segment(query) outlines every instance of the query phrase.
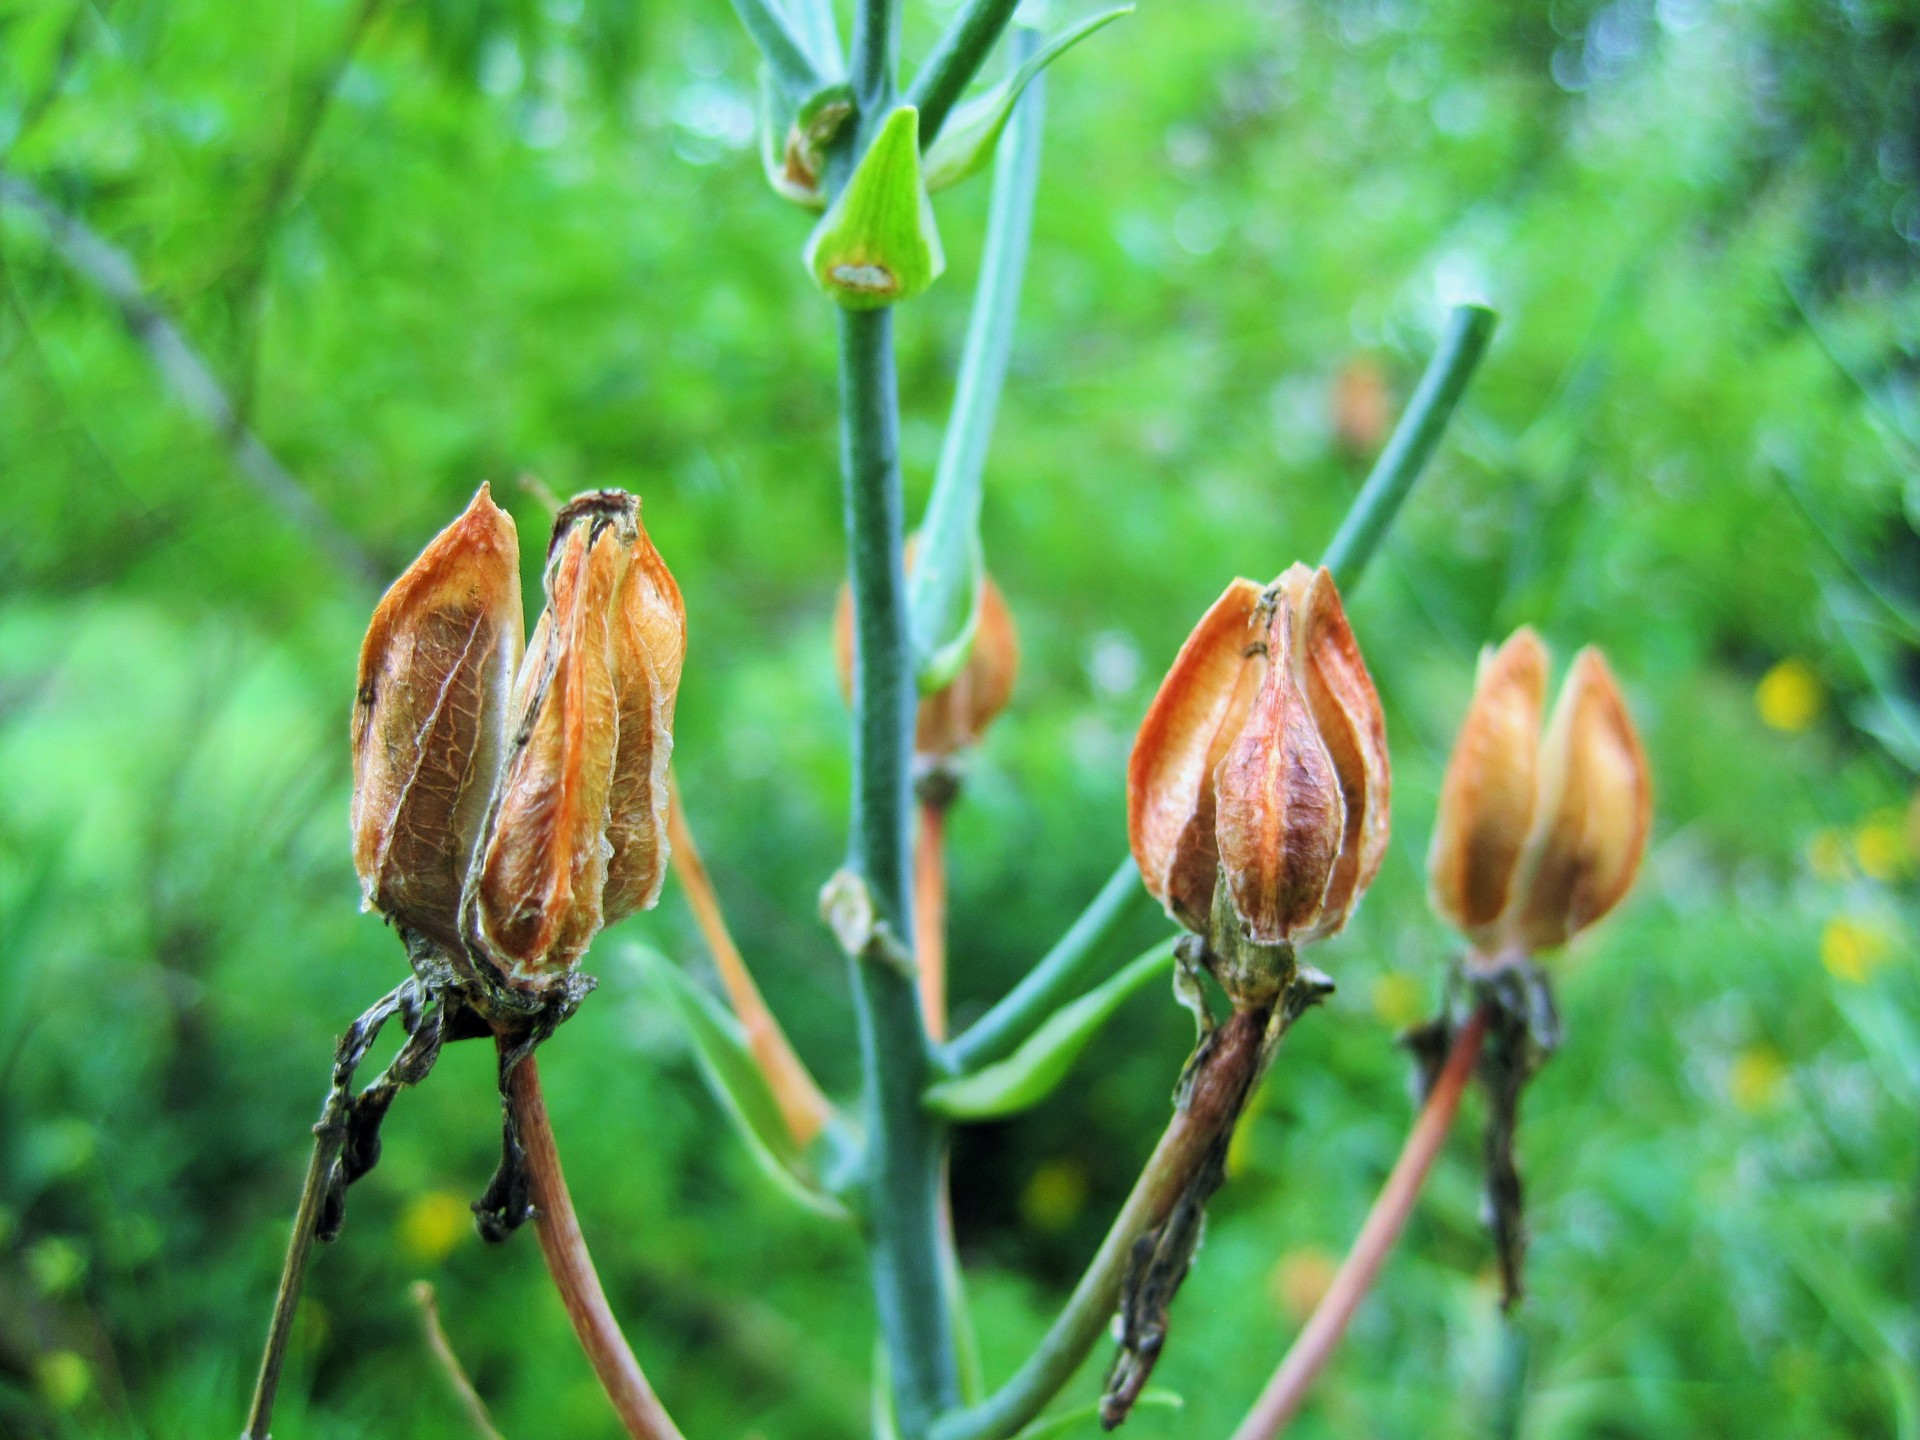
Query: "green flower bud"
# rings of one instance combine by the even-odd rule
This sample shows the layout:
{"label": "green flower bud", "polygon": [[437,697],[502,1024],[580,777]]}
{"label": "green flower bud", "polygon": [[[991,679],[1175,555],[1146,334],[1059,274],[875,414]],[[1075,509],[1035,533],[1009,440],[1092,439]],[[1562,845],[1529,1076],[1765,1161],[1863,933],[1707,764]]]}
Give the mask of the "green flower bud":
{"label": "green flower bud", "polygon": [[925,291],[944,270],[944,257],[922,176],[918,135],[918,110],[902,105],[890,113],[841,194],[812,234],[803,259],[818,285],[840,304],[851,309],[871,309],[910,299]]}

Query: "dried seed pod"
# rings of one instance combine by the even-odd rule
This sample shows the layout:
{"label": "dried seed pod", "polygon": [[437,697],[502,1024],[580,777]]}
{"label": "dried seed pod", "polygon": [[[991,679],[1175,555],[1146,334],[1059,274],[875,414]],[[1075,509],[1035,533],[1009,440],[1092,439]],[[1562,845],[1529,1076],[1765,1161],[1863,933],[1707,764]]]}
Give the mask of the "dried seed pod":
{"label": "dried seed pod", "polygon": [[1303,943],[1339,930],[1378,869],[1388,834],[1390,774],[1380,705],[1328,573],[1296,565],[1264,590],[1249,580],[1235,580],[1188,637],[1147,713],[1131,756],[1128,787],[1130,843],[1148,889],[1189,929],[1210,935],[1216,888],[1223,880],[1240,937],[1268,947]]}
{"label": "dried seed pod", "polygon": [[1539,734],[1548,660],[1532,631],[1522,629],[1482,665],[1474,699],[1449,764],[1428,866],[1435,908],[1489,954],[1511,949],[1530,954],[1556,947],[1609,912],[1628,893],[1644,851],[1651,824],[1651,784],[1645,756],[1616,683],[1597,649],[1580,652],[1562,686],[1543,744]]}
{"label": "dried seed pod", "polygon": [[[989,575],[982,580],[975,632],[965,665],[949,683],[921,698],[916,717],[915,754],[923,762],[945,760],[980,743],[989,725],[1009,704],[1019,667],[1018,639],[1011,612],[999,588]],[[843,695],[851,702],[855,645],[854,619],[851,590],[843,583],[837,600],[834,621],[835,663]],[[911,573],[916,547],[910,539],[905,554],[906,569]]]}
{"label": "dried seed pod", "polygon": [[464,514],[436,537],[379,602],[362,646],[352,727],[354,857],[367,907],[445,947],[457,947],[462,889],[505,747],[509,696],[524,634],[515,526],[482,485]]}
{"label": "dried seed pod", "polygon": [[638,501],[623,491],[603,491],[575,498],[557,516],[546,576],[548,605],[538,624],[516,687],[514,745],[496,791],[483,853],[470,881],[470,934],[477,948],[511,980],[530,984],[571,970],[603,924],[656,901],[667,861],[666,786],[673,709],[684,652],[684,615],[677,586],[641,526]]}

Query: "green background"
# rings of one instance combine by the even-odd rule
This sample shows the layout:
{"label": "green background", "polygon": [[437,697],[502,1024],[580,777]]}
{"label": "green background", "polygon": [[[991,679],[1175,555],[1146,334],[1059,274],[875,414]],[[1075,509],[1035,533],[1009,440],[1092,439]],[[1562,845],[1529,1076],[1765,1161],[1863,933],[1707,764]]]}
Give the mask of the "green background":
{"label": "green background", "polygon": [[[1529,1095],[1521,1141],[1538,1237],[1518,1332],[1502,1333],[1476,1191],[1477,1100],[1298,1435],[1920,1435],[1915,1208],[1920,1022],[1913,953],[1920,458],[1920,19],[1895,2],[1149,0],[1055,69],[1034,252],[987,488],[984,539],[1025,647],[1018,697],[977,757],[952,827],[954,994],[961,1019],[1004,991],[1091,895],[1122,850],[1126,750],[1161,670],[1221,586],[1319,553],[1379,439],[1338,434],[1338,378],[1360,367],[1403,403],[1450,299],[1483,294],[1504,316],[1481,379],[1350,611],[1386,704],[1396,772],[1394,848],[1356,924],[1314,954],[1341,990],[1292,1037],[1247,1126],[1157,1378],[1187,1403],[1131,1422],[1138,1436],[1225,1435],[1275,1363],[1394,1155],[1410,1112],[1396,1029],[1433,1005],[1454,940],[1423,906],[1422,868],[1439,775],[1481,645],[1529,621],[1565,656],[1598,642],[1621,676],[1653,759],[1659,810],[1648,864],[1628,905],[1556,963],[1568,1043]],[[755,157],[753,57],[723,4],[0,0],[0,173],[25,179],[124,251],[276,455],[389,576],[488,478],[537,556],[543,508],[518,481],[633,488],[688,601],[690,645],[675,760],[733,926],[801,1051],[838,1094],[854,1083],[844,969],[813,908],[844,836],[849,761],[828,625],[841,565],[831,314],[798,262],[809,219],[768,192]],[[358,901],[346,840],[347,709],[373,594],[251,485],[224,438],[184,410],[115,305],[60,257],[41,218],[0,196],[0,1435],[202,1437],[237,1433],[334,1034],[405,972],[399,946]],[[602,986],[542,1060],[585,1230],[639,1355],[689,1436],[827,1437],[864,1428],[872,1325],[859,1246],[779,1197],[736,1143],[636,960],[643,942],[710,976],[674,885],[660,908],[603,935],[588,962]],[[434,1281],[453,1341],[511,1440],[616,1434],[527,1235],[489,1250],[464,1222],[499,1143],[488,1055],[463,1045],[394,1110],[382,1166],[353,1193],[345,1236],[317,1258],[276,1432],[282,1438],[469,1434],[425,1353],[407,1284]],[[956,1206],[991,1378],[1008,1374],[1072,1283],[1159,1129],[1191,1027],[1159,987],[1130,1004],[1044,1109],[961,1138]],[[907,482],[916,507],[936,459],[983,228],[984,180],[939,198],[948,275],[899,316]],[[907,54],[925,54],[945,15],[912,6]]]}

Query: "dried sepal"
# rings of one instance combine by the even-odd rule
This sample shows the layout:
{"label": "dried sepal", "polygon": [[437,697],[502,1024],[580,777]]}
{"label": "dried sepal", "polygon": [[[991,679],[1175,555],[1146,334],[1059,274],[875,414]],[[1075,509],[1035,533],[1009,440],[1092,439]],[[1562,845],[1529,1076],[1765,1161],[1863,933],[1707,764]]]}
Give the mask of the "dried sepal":
{"label": "dried sepal", "polygon": [[602,900],[611,848],[605,839],[617,741],[618,697],[612,663],[611,635],[614,604],[628,567],[631,538],[623,540],[617,520],[594,512],[570,516],[563,510],[547,569],[548,606],[537,626],[516,691],[514,742],[496,792],[483,853],[470,882],[472,937],[480,951],[513,981],[532,982],[571,970],[602,923]]}
{"label": "dried sepal", "polygon": [[1553,948],[1606,915],[1625,897],[1637,873],[1651,827],[1651,783],[1645,756],[1617,684],[1599,651],[1590,647],[1577,654],[1550,719],[1540,761],[1539,811],[1521,859],[1518,904],[1507,925],[1512,938],[1529,952]]}
{"label": "dried sepal", "polygon": [[1429,863],[1430,896],[1436,911],[1484,946],[1512,898],[1514,877],[1534,818],[1538,792],[1540,734],[1548,674],[1547,651],[1532,628],[1522,627],[1496,651],[1483,652],[1475,692],[1444,776]]}
{"label": "dried sepal", "polygon": [[1218,799],[1215,824],[1219,861],[1244,937],[1263,945],[1291,944],[1321,921],[1331,878],[1340,859],[1348,820],[1340,779],[1300,682],[1306,659],[1300,652],[1300,612],[1306,599],[1278,586],[1265,600],[1267,661],[1255,700],[1213,780]]}
{"label": "dried sepal", "polygon": [[1142,722],[1130,757],[1127,789],[1130,846],[1148,891],[1185,925],[1201,933],[1206,929],[1219,860],[1215,836],[1213,775],[1264,677],[1266,658],[1260,619],[1262,590],[1256,582],[1237,578],[1207,611],[1182,646]]}
{"label": "dried sepal", "polygon": [[462,885],[483,824],[492,783],[505,747],[509,695],[524,633],[515,526],[483,484],[464,513],[437,536],[380,600],[362,646],[352,727],[354,857],[367,907],[447,947],[458,945]]}
{"label": "dried sepal", "polygon": [[1332,762],[1346,813],[1339,855],[1328,883],[1321,918],[1299,939],[1308,941],[1338,932],[1379,871],[1390,835],[1391,774],[1383,710],[1329,570],[1295,565],[1280,581],[1299,597],[1294,626],[1296,660],[1302,689],[1318,734]]}
{"label": "dried sepal", "polygon": [[645,531],[635,499],[628,569],[614,620],[612,647],[618,711],[618,737],[610,795],[607,837],[612,849],[603,901],[605,924],[657,903],[668,862],[668,769],[673,746],[673,715],[686,647],[685,610],[677,584]]}

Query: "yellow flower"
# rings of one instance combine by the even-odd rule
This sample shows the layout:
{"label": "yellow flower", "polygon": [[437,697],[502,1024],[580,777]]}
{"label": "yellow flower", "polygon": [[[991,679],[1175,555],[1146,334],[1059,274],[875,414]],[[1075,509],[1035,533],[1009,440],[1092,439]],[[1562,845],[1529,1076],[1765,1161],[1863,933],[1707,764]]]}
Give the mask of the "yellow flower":
{"label": "yellow flower", "polygon": [[1770,1047],[1762,1045],[1748,1048],[1735,1057],[1728,1076],[1728,1096],[1740,1110],[1752,1114],[1771,1109],[1778,1103],[1787,1081],[1788,1073],[1784,1060]]}
{"label": "yellow flower", "polygon": [[1786,732],[1799,732],[1808,729],[1819,716],[1824,702],[1823,690],[1819,678],[1806,662],[1797,658],[1789,658],[1776,664],[1764,675],[1756,689],[1755,700],[1761,718],[1769,727]]}
{"label": "yellow flower", "polygon": [[1291,1250],[1282,1255],[1269,1274],[1268,1293],[1275,1308],[1296,1325],[1304,1322],[1313,1312],[1331,1286],[1338,1270],[1337,1258],[1324,1249],[1308,1246]]}
{"label": "yellow flower", "polygon": [[38,1387],[50,1406],[57,1411],[70,1411],[78,1407],[92,1388],[92,1370],[84,1356],[69,1350],[56,1350],[41,1356],[35,1364],[35,1376]]}
{"label": "yellow flower", "polygon": [[1882,882],[1893,881],[1906,867],[1910,859],[1899,815],[1895,814],[1881,814],[1870,819],[1857,830],[1854,837],[1854,853],[1862,872],[1870,878]]}
{"label": "yellow flower", "polygon": [[1806,861],[1811,872],[1820,880],[1837,883],[1848,880],[1851,870],[1848,847],[1842,833],[1832,828],[1824,828],[1813,834],[1806,847]]}
{"label": "yellow flower", "polygon": [[1084,1166],[1076,1159],[1065,1158],[1047,1161],[1035,1171],[1022,1193],[1019,1204],[1022,1217],[1030,1228],[1047,1233],[1057,1233],[1069,1227],[1082,1210],[1087,1196],[1088,1182]]}
{"label": "yellow flower", "polygon": [[1820,951],[1823,965],[1835,978],[1847,983],[1862,983],[1886,958],[1891,947],[1888,936],[1879,925],[1842,915],[1830,920],[1822,932]]}
{"label": "yellow flower", "polygon": [[443,1191],[432,1191],[417,1196],[403,1212],[399,1225],[399,1238],[402,1249],[414,1260],[437,1264],[470,1234],[473,1216],[470,1207],[456,1195]]}
{"label": "yellow flower", "polygon": [[1380,976],[1373,983],[1371,990],[1371,1004],[1376,1017],[1384,1024],[1397,1030],[1410,1026],[1421,1018],[1425,1007],[1424,987],[1411,975],[1395,972]]}

